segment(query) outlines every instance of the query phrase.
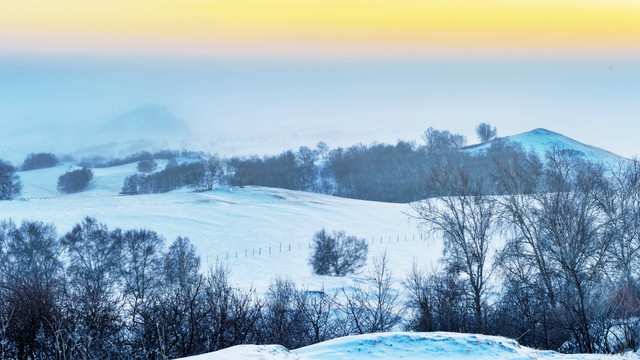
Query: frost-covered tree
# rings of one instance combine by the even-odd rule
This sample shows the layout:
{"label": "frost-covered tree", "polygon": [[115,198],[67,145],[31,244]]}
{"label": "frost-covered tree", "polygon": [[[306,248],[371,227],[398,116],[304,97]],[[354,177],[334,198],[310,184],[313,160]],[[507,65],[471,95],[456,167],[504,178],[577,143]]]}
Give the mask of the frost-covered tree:
{"label": "frost-covered tree", "polygon": [[311,257],[309,262],[316,274],[323,275],[344,276],[357,271],[365,265],[368,251],[368,246],[365,240],[354,236],[348,236],[342,231],[329,234],[323,229],[315,234],[313,239]]}
{"label": "frost-covered tree", "polygon": [[68,279],[68,292],[74,306],[69,311],[73,315],[75,327],[68,332],[73,333],[72,337],[74,345],[78,352],[89,358],[113,357],[120,352],[120,342],[122,326],[120,313],[121,307],[121,299],[118,286],[120,282],[119,266],[121,259],[122,236],[120,230],[109,231],[107,227],[93,218],[87,217],[60,240],[65,248],[69,264],[67,269]]}
{"label": "frost-covered tree", "polygon": [[26,359],[54,358],[56,333],[63,330],[58,326],[63,315],[63,310],[60,306],[64,291],[63,265],[60,259],[61,247],[53,225],[36,222],[25,221],[18,227],[11,222],[0,223],[0,237],[4,238],[4,249],[0,266],[0,303],[8,321],[2,326],[5,339],[10,345],[5,354],[7,358]]}
{"label": "frost-covered tree", "polygon": [[423,139],[425,140],[427,152],[431,153],[448,151],[458,149],[466,145],[466,137],[460,134],[454,134],[447,130],[437,130],[430,126],[423,135]]}
{"label": "frost-covered tree", "polygon": [[22,189],[22,185],[19,177],[16,173],[16,168],[9,163],[4,161],[0,159],[0,200],[10,200],[14,198],[19,195]]}
{"label": "frost-covered tree", "polygon": [[202,302],[204,278],[200,271],[200,258],[196,253],[196,249],[190,242],[188,238],[178,237],[169,248],[164,258],[163,281],[162,293],[159,300],[155,305],[156,326],[158,334],[156,346],[161,354],[172,358],[188,356],[205,350],[205,324],[206,316],[204,302]]}

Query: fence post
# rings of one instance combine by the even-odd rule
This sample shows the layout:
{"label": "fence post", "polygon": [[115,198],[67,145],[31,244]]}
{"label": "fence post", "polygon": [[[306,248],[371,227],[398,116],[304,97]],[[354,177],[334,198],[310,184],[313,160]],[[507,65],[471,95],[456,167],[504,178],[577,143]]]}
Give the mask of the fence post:
{"label": "fence post", "polygon": [[269,254],[271,254],[271,246],[269,246]]}
{"label": "fence post", "polygon": [[289,244],[288,247],[289,249],[289,253],[291,250],[291,244]]}

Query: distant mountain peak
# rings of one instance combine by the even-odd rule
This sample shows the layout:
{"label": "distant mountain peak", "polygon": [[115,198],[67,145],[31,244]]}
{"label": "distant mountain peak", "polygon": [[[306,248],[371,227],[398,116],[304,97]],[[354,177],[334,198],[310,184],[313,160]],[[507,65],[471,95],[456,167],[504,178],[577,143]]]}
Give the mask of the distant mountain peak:
{"label": "distant mountain peak", "polygon": [[113,134],[120,134],[127,138],[133,137],[137,138],[162,137],[181,137],[189,134],[189,129],[185,122],[174,116],[166,107],[155,104],[146,104],[118,116],[102,126],[101,130]]}

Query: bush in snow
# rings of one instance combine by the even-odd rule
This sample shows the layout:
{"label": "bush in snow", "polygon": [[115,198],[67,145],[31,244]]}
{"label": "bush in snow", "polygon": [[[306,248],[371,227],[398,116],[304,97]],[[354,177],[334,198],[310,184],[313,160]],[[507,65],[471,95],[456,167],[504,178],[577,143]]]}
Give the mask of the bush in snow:
{"label": "bush in snow", "polygon": [[80,192],[86,189],[88,185],[93,178],[93,173],[90,169],[82,168],[82,169],[70,171],[64,174],[59,177],[57,187],[58,191],[65,193],[75,193]]}
{"label": "bush in snow", "polygon": [[360,239],[354,236],[348,236],[342,231],[328,234],[324,229],[314,234],[312,254],[309,262],[316,274],[321,275],[325,275],[344,276],[351,273],[355,273],[359,269],[365,265],[368,251],[368,247],[366,243],[365,239]]}

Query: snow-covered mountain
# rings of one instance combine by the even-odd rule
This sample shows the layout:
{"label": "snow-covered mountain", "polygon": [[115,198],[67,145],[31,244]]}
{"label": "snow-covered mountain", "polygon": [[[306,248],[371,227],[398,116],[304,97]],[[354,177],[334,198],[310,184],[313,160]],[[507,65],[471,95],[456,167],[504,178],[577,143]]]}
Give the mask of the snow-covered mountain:
{"label": "snow-covered mountain", "polygon": [[503,137],[483,144],[468,146],[463,150],[473,153],[484,151],[497,141],[508,141],[520,144],[526,150],[532,150],[538,154],[543,160],[546,152],[554,147],[565,150],[574,150],[579,152],[585,160],[608,163],[620,161],[626,159],[618,155],[603,149],[577,141],[564,135],[546,129],[538,128],[530,131],[510,136]]}
{"label": "snow-covered mountain", "polygon": [[443,332],[423,333],[392,332],[342,337],[291,351],[279,345],[245,345],[232,347],[215,352],[181,359],[182,360],[235,360],[239,359],[258,360],[365,360],[373,359],[386,360],[404,359],[409,360],[437,359],[456,360],[470,359],[479,360],[521,360],[525,359],[536,360],[590,360],[638,359],[637,355],[630,354],[626,356],[616,355],[600,355],[562,354],[551,351],[542,351],[520,346],[516,341],[501,337],[470,334],[447,333]]}
{"label": "snow-covered mountain", "polygon": [[158,138],[178,138],[186,136],[190,133],[189,128],[185,122],[177,118],[172,114],[163,106],[153,104],[141,106],[125,113],[100,126],[99,129],[100,133],[106,136],[111,135],[117,135],[126,138],[145,139]]}

